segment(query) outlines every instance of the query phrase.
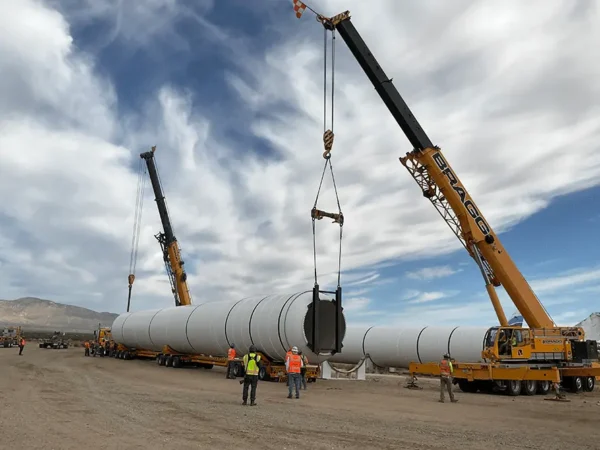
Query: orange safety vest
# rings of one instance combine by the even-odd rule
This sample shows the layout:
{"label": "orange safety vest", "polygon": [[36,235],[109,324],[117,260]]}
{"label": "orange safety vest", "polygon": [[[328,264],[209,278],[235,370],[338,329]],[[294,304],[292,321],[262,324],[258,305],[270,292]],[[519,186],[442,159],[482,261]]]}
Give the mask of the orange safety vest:
{"label": "orange safety vest", "polygon": [[21,343],[20,341],[21,346],[25,346],[25,339],[21,339]]}
{"label": "orange safety vest", "polygon": [[85,348],[89,348],[88,349],[90,348],[90,344],[87,340],[85,343]]}
{"label": "orange safety vest", "polygon": [[236,355],[236,350],[234,348],[230,348],[228,351],[228,360],[232,360],[235,359]]}
{"label": "orange safety vest", "polygon": [[440,373],[442,377],[447,377],[451,376],[451,370],[449,361],[445,359],[442,359],[440,363]]}
{"label": "orange safety vest", "polygon": [[288,368],[288,373],[299,373],[301,372],[302,360],[300,356],[300,355],[295,354],[297,355],[292,354],[289,359]]}

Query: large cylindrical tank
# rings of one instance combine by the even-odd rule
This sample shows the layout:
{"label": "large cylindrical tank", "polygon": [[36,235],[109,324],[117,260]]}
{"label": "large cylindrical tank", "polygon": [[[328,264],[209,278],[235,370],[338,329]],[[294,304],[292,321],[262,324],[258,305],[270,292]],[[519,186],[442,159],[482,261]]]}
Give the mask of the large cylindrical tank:
{"label": "large cylindrical tank", "polygon": [[481,355],[484,345],[484,338],[488,329],[484,327],[428,327],[408,328],[384,327],[347,327],[342,352],[333,356],[329,361],[354,364],[367,355],[376,366],[389,367],[407,368],[411,362],[421,363],[438,362],[445,353],[449,353],[454,360],[464,362],[483,362]]}
{"label": "large cylindrical tank", "polygon": [[[288,349],[292,346],[296,346],[313,362],[321,362],[329,358],[330,354],[315,355],[309,348],[307,336],[312,322],[309,312],[309,308],[312,302],[312,290],[290,295],[275,295],[245,298],[237,301],[225,301],[207,302],[191,306],[183,306],[121,314],[115,320],[112,327],[113,340],[128,347],[159,352],[167,345],[177,352],[186,354],[195,353],[216,356],[225,356],[231,343],[235,344],[238,353],[246,353],[251,344],[273,360],[283,360]],[[335,302],[327,299],[321,299],[320,309],[322,317],[333,317],[335,312]],[[331,336],[331,348],[333,348],[333,335],[327,332],[330,327],[328,323],[321,323],[321,335]],[[342,316],[342,337],[345,332],[345,322]]]}

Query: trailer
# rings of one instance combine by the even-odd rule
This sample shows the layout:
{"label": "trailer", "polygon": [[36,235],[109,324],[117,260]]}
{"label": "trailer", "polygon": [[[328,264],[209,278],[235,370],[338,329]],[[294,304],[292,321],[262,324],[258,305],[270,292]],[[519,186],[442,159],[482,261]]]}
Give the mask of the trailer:
{"label": "trailer", "polygon": [[[209,370],[216,366],[227,368],[229,361],[227,357],[198,354],[186,354],[178,352],[167,346],[160,352],[151,351],[143,349],[131,348],[119,344],[116,351],[113,356],[118,359],[129,360],[138,359],[155,361],[159,366],[175,368],[190,367],[203,368]],[[264,354],[257,352],[261,357],[261,366],[259,370],[259,380],[264,381],[284,382],[288,380],[284,362],[272,360]],[[307,367],[306,376],[307,382],[316,382],[320,375],[320,365],[309,364]],[[245,373],[242,358],[238,357],[231,361],[234,365],[233,374],[236,377],[243,377]]]}

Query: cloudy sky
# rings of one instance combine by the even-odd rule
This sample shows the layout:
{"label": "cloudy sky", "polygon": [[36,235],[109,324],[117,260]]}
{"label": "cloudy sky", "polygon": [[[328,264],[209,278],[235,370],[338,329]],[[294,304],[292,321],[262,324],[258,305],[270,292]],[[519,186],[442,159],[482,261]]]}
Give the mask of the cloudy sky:
{"label": "cloudy sky", "polygon": [[[298,21],[288,0],[175,1],[5,0],[0,7],[0,198],[0,299],[35,296],[112,312],[125,310],[139,155],[156,144],[156,156],[194,302],[312,289],[311,211],[322,168],[323,96],[323,29],[308,12]],[[557,323],[573,323],[599,308],[600,280],[600,111],[599,6],[593,1],[470,2],[465,0],[420,2],[323,0],[312,5],[328,16],[350,9],[354,23],[435,144],[439,146]],[[336,53],[335,141],[332,158],[344,214],[343,278],[347,319],[354,324],[493,324],[496,319],[476,266],[398,160],[411,146],[340,38]],[[155,235],[161,226],[150,188],[146,190],[132,309],[170,306],[173,302]],[[337,263],[336,226],[325,220],[317,223],[319,280],[324,284],[333,282]],[[336,210],[331,183],[326,181],[319,207]],[[508,315],[515,311],[509,298],[501,293]]]}

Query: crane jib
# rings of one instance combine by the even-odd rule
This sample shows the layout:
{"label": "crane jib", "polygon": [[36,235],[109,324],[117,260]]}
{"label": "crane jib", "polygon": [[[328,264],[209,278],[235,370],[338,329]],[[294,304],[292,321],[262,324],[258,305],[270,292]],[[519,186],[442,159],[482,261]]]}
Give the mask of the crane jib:
{"label": "crane jib", "polygon": [[436,152],[431,156],[440,170],[447,178],[451,186],[459,196],[462,203],[469,214],[473,218],[479,229],[486,237],[491,233],[491,229],[479,212],[473,201],[468,196],[467,192],[459,183],[458,179],[440,152]]}

